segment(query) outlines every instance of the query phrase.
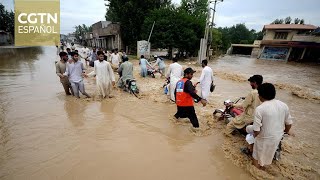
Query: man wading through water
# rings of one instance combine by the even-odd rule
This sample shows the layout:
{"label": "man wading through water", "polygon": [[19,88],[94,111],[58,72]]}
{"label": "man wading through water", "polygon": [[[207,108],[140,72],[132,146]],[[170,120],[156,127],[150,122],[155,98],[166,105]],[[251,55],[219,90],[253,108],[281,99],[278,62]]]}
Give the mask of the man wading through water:
{"label": "man wading through water", "polygon": [[191,81],[190,81],[192,78],[195,71],[191,68],[188,68],[184,70],[184,77],[176,83],[175,96],[177,107],[177,112],[174,116],[175,120],[177,120],[180,118],[189,118],[193,126],[193,127],[192,131],[196,132],[199,128],[199,124],[196,113],[195,114],[194,104],[194,100],[192,99],[196,99],[198,103],[199,101],[204,105],[202,106],[206,106],[207,102],[207,101],[203,99],[196,94],[196,91]]}
{"label": "man wading through water", "polygon": [[68,76],[70,82],[75,96],[78,98],[80,98],[79,91],[88,98],[90,98],[90,97],[85,91],[83,80],[83,77],[81,76],[85,76],[85,72],[84,71],[85,69],[82,62],[78,61],[78,53],[73,52],[72,61],[66,64],[66,71],[63,75]]}
{"label": "man wading through water", "polygon": [[96,85],[98,96],[99,96],[103,98],[109,97],[110,98],[114,97],[111,94],[112,88],[115,84],[115,78],[114,73],[110,64],[110,63],[104,60],[104,54],[102,51],[98,51],[97,53],[98,57],[98,60],[94,61],[94,71],[93,71],[87,75],[90,76],[96,76]]}
{"label": "man wading through water", "polygon": [[[72,92],[73,95],[73,93],[70,82],[69,81],[68,76],[66,76],[62,75],[66,72],[66,64],[68,60],[68,54],[65,52],[59,52],[60,60],[59,62],[56,62],[56,74],[60,77],[60,81],[62,84],[65,91],[66,95],[71,95]],[[71,89],[71,93],[70,92]]]}

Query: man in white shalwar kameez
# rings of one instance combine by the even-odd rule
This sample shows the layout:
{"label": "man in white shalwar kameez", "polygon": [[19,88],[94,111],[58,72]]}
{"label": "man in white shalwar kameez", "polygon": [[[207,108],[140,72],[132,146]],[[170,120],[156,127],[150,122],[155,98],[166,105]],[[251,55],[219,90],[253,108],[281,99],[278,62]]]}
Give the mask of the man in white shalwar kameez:
{"label": "man in white shalwar kameez", "polygon": [[202,63],[202,65],[203,69],[198,83],[196,84],[200,83],[201,89],[201,96],[203,99],[208,100],[209,94],[210,96],[210,92],[211,82],[212,84],[214,79],[213,75],[213,72],[211,68],[207,66],[208,62],[207,60],[203,60]]}
{"label": "man in white shalwar kameez", "polygon": [[119,65],[121,61],[120,55],[118,53],[117,48],[116,50],[112,50],[113,53],[111,55],[111,63],[112,67],[114,70],[118,70],[119,66]]}
{"label": "man in white shalwar kameez", "polygon": [[263,166],[271,164],[275,153],[280,142],[284,134],[285,133],[289,134],[290,129],[293,122],[289,112],[288,106],[284,103],[278,100],[274,99],[276,94],[275,87],[269,83],[265,83],[258,87],[259,97],[262,103],[261,105],[256,108],[255,113],[253,125],[251,125],[246,128],[249,133],[253,133],[254,137],[253,153],[252,154],[253,160],[253,164],[258,168],[263,168]]}
{"label": "man in white shalwar kameez", "polygon": [[175,102],[175,96],[174,94],[177,82],[182,78],[184,73],[183,74],[183,69],[181,65],[177,63],[177,59],[174,58],[172,64],[170,64],[166,77],[166,78],[170,78],[170,85],[169,89],[170,95],[170,99]]}
{"label": "man in white shalwar kameez", "polygon": [[110,97],[111,99],[111,90],[113,85],[114,87],[115,83],[115,78],[113,70],[109,62],[105,61],[104,58],[104,54],[102,51],[98,51],[97,53],[98,57],[98,60],[94,61],[94,71],[88,74],[88,76],[96,76],[96,86],[98,95],[104,97],[102,98]]}

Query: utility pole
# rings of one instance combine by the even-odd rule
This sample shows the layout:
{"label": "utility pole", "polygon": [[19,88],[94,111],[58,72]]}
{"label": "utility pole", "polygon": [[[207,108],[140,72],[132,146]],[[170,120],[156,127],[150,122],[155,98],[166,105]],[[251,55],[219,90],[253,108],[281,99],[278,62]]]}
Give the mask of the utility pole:
{"label": "utility pole", "polygon": [[151,35],[152,35],[155,24],[155,21],[154,21],[152,26],[148,39],[148,43],[147,41],[148,45],[148,53],[149,59],[151,55],[150,54],[151,45],[150,42]]}
{"label": "utility pole", "polygon": [[213,10],[212,15],[211,26],[210,31],[211,29],[210,39],[208,47],[208,58],[209,56],[209,51],[211,48],[212,41],[213,35],[213,28],[215,27],[214,20],[216,10],[216,6],[218,1],[223,2],[223,0],[214,0],[214,8],[211,10]]}
{"label": "utility pole", "polygon": [[[200,49],[198,55],[198,63],[201,64],[201,61],[204,59],[209,57],[209,51],[211,46],[213,33],[213,27],[215,26],[214,22],[214,18],[216,10],[216,5],[218,1],[223,2],[223,0],[216,0],[212,1],[208,1],[208,12],[206,21],[206,25],[204,37],[200,42]],[[210,24],[210,10],[212,9],[213,10],[211,22]],[[214,8],[210,8],[210,4],[213,3],[214,3]],[[210,40],[209,37],[209,30],[210,32]]]}
{"label": "utility pole", "polygon": [[207,46],[208,42],[209,28],[210,11],[210,1],[208,1],[208,5],[207,7],[208,13],[207,11],[206,25],[205,29],[204,38],[203,37],[200,41],[200,49],[198,53],[198,63],[201,64],[202,60],[204,60],[206,58]]}
{"label": "utility pole", "polygon": [[155,22],[154,20],[152,27],[152,28],[149,35],[148,42],[149,44],[151,36],[154,28]]}

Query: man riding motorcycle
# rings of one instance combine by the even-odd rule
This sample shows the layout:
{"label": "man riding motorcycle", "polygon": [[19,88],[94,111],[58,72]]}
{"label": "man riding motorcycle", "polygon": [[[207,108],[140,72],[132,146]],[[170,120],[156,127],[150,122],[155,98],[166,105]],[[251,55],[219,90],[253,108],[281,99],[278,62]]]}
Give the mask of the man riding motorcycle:
{"label": "man riding motorcycle", "polygon": [[234,130],[238,129],[242,129],[253,122],[253,115],[256,107],[260,105],[261,103],[258,93],[257,89],[259,85],[261,85],[263,81],[263,77],[260,75],[254,75],[248,79],[253,90],[248,94],[243,102],[239,104],[233,104],[234,107],[239,108],[243,108],[243,113],[240,115],[230,120],[230,121],[227,125],[225,132],[226,135],[229,136],[233,133]]}
{"label": "man riding motorcycle", "polygon": [[118,70],[118,72],[120,76],[120,78],[118,82],[118,87],[123,87],[128,79],[133,79],[133,65],[132,63],[127,60],[129,60],[127,56],[124,56],[123,58],[123,62],[120,66]]}

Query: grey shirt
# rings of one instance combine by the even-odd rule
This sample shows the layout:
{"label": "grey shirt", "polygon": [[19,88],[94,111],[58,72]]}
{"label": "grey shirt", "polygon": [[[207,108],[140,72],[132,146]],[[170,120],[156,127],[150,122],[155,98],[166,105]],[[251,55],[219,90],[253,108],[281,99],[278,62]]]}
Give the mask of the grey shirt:
{"label": "grey shirt", "polygon": [[89,53],[89,57],[91,57],[91,61],[95,62],[93,61],[98,60],[97,51],[95,52],[92,51]]}
{"label": "grey shirt", "polygon": [[68,62],[66,66],[66,72],[63,74],[66,75],[69,77],[69,81],[72,82],[79,82],[83,80],[82,76],[82,72],[83,73],[85,69],[82,62],[79,61],[75,62],[74,61],[71,63]]}
{"label": "grey shirt", "polygon": [[164,69],[166,66],[163,60],[159,58],[157,58],[156,63],[155,62],[154,66],[158,65],[159,67],[159,69]]}
{"label": "grey shirt", "polygon": [[68,78],[69,77],[65,76],[62,78],[59,76],[62,75],[66,72],[66,62],[62,62],[61,60],[57,62],[56,65],[56,73],[60,78],[60,82],[64,83],[65,82],[69,82],[68,79]]}
{"label": "grey shirt", "polygon": [[118,71],[120,73],[122,73],[122,77],[121,78],[123,82],[124,80],[124,82],[128,79],[132,79],[133,77],[133,64],[131,62],[125,61],[127,62],[122,63],[119,68]]}

